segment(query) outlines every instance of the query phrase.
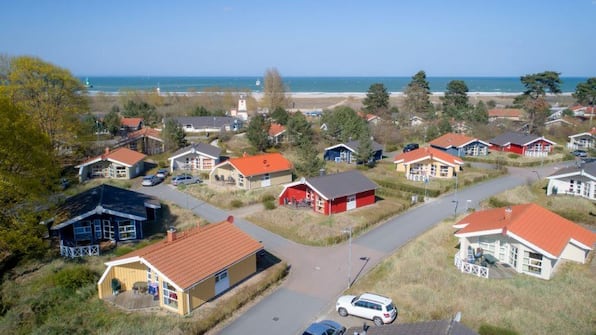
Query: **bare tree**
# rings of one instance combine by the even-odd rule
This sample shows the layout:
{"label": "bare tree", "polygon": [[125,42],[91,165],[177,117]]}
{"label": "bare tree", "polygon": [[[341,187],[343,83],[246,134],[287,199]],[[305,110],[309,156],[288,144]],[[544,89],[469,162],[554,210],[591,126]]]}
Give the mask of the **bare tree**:
{"label": "bare tree", "polygon": [[269,109],[269,111],[273,111],[277,108],[288,108],[290,100],[286,93],[287,88],[282,79],[276,68],[271,68],[266,71],[264,78],[264,82],[263,97],[261,103],[262,106]]}

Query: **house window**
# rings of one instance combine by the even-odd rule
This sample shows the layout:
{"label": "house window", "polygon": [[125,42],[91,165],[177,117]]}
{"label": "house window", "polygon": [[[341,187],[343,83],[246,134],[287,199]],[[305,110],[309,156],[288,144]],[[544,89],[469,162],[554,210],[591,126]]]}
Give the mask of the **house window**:
{"label": "house window", "polygon": [[418,163],[414,164],[412,164],[410,168],[410,174],[413,175],[419,175],[421,174],[423,169],[423,165]]}
{"label": "house window", "polygon": [[574,191],[574,181],[572,178],[569,182],[569,186],[568,193],[573,193]]}
{"label": "house window", "polygon": [[118,178],[125,178],[127,175],[126,167],[122,166],[117,166],[115,169],[115,176]]}
{"label": "house window", "polygon": [[517,268],[518,249],[517,247],[511,246],[509,256],[509,266],[510,264],[513,268]]}
{"label": "house window", "polygon": [[99,220],[94,220],[94,224],[95,236],[98,240],[99,238],[100,240],[102,232],[101,221]]}
{"label": "house window", "polygon": [[485,252],[489,253],[494,256],[495,256],[495,252],[497,243],[497,240],[493,238],[481,237],[479,237],[479,245]]}
{"label": "house window", "polygon": [[110,220],[103,220],[103,237],[106,239],[114,240],[114,228]]}
{"label": "house window", "polygon": [[244,185],[244,176],[240,174],[238,176],[238,186],[243,187]]}
{"label": "house window", "polygon": [[213,160],[211,159],[203,159],[202,164],[202,169],[205,170],[211,170],[213,167]]}
{"label": "house window", "polygon": [[527,251],[524,251],[523,266],[523,271],[528,273],[535,274],[541,274],[542,270],[542,260],[543,256],[540,254]]}
{"label": "house window", "polygon": [[440,165],[440,176],[443,177],[448,177],[449,173],[449,167],[445,165]]}
{"label": "house window", "polygon": [[118,221],[118,228],[120,240],[125,240],[136,239],[136,230],[134,222],[135,221],[129,220]]}
{"label": "house window", "polygon": [[91,240],[91,222],[89,221],[81,221],[83,222],[79,222],[75,223],[74,228],[74,236],[75,240]]}
{"label": "house window", "polygon": [[152,273],[151,268],[148,267],[147,270],[147,282],[150,283],[152,282]]}
{"label": "house window", "polygon": [[164,279],[163,284],[163,302],[166,306],[177,309],[178,307],[178,298],[177,293],[175,288],[166,281]]}
{"label": "house window", "polygon": [[324,206],[325,204],[323,199],[322,198],[318,198],[316,202],[316,211],[319,212],[324,212]]}
{"label": "house window", "polygon": [[93,165],[91,169],[91,173],[92,177],[104,177],[105,175],[105,171],[103,166],[99,165]]}

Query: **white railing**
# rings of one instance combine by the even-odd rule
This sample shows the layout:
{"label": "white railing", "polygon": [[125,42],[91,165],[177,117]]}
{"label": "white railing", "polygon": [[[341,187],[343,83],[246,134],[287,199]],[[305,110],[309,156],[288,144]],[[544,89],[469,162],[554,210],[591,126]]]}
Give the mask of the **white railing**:
{"label": "white railing", "polygon": [[408,180],[417,181],[425,181],[425,180],[427,177],[423,175],[415,174],[407,174],[406,176]]}
{"label": "white railing", "polygon": [[485,267],[471,263],[469,263],[459,258],[458,253],[454,256],[454,264],[461,272],[468,273],[484,278],[489,278],[489,268]]}
{"label": "white railing", "polygon": [[60,252],[61,256],[72,258],[88,256],[97,256],[100,254],[99,251],[100,250],[99,245],[93,245],[74,247],[65,246],[61,240],[60,245]]}
{"label": "white railing", "polygon": [[524,155],[527,157],[547,157],[549,152],[547,151],[525,151]]}

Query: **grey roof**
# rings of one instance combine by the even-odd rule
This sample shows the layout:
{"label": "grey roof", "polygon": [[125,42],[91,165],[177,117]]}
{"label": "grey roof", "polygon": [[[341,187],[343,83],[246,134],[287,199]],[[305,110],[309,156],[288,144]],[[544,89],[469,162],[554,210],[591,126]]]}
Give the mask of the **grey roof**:
{"label": "grey roof", "polygon": [[[379,327],[373,326],[368,327],[365,335],[443,335],[447,334],[456,335],[478,335],[478,333],[462,324],[461,323],[449,320],[436,320],[432,321],[412,323],[396,323],[384,325]],[[344,334],[359,334],[363,332],[363,327],[350,327]],[[450,333],[448,331],[451,326]]]}
{"label": "grey roof", "polygon": [[[358,152],[359,145],[359,141],[358,140],[354,140],[343,144],[354,152]],[[372,141],[372,145],[373,151],[376,151],[383,150],[383,145],[380,144],[375,141]]]}
{"label": "grey roof", "polygon": [[578,174],[582,172],[586,174],[591,176],[596,177],[596,162],[592,162],[590,163],[581,163],[577,165],[572,166],[563,168],[558,170],[549,176],[550,177],[554,177],[564,175],[577,173]]}
{"label": "grey roof", "polygon": [[140,220],[146,220],[146,207],[150,207],[157,208],[161,207],[158,200],[151,196],[105,184],[102,184],[66,199],[64,204],[59,207],[57,212],[68,219],[65,221],[53,226],[51,230],[57,230],[81,219],[96,213],[100,213],[109,212],[115,215],[133,218]]}
{"label": "grey roof", "polygon": [[212,128],[216,127],[219,128],[223,128],[227,126],[231,126],[235,122],[236,118],[225,116],[197,116],[193,117],[179,117],[173,118],[182,126],[190,124],[196,129]]}
{"label": "grey roof", "polygon": [[378,185],[373,182],[357,170],[351,170],[349,171],[327,175],[320,176],[306,179],[306,183],[318,193],[322,196],[328,199],[333,199],[344,196],[360,193],[360,192],[372,190],[378,188]]}
{"label": "grey roof", "polygon": [[519,145],[524,145],[532,142],[537,140],[541,138],[540,136],[529,134],[514,132],[509,132],[500,135],[494,138],[489,141],[490,143],[499,145],[503,146],[509,143]]}
{"label": "grey roof", "polygon": [[212,157],[219,158],[221,151],[221,149],[212,145],[205,143],[194,143],[178,150],[171,156],[173,157],[178,156],[182,154],[187,153],[193,149],[197,152],[204,153],[204,154]]}

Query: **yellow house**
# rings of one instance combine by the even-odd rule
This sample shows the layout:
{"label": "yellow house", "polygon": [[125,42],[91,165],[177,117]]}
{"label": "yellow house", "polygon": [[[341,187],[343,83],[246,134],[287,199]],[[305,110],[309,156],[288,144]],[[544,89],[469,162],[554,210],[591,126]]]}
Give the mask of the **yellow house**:
{"label": "yellow house", "polygon": [[460,168],[464,163],[461,159],[445,152],[431,147],[424,147],[397,155],[394,160],[397,172],[404,172],[407,179],[418,181],[426,181],[430,178],[450,178],[456,175]]}
{"label": "yellow house", "polygon": [[292,163],[279,153],[268,153],[248,157],[245,153],[244,157],[232,158],[217,165],[210,171],[210,182],[233,185],[238,188],[247,190],[285,184],[292,182]]}
{"label": "yellow house", "polygon": [[121,291],[133,290],[133,287],[141,285],[148,288],[148,294],[152,294],[163,308],[182,315],[186,315],[204,303],[217,296],[255,273],[257,253],[263,248],[261,243],[255,240],[233,224],[233,218],[231,215],[226,221],[178,233],[173,230],[168,231],[166,239],[112,260],[105,263],[107,268],[98,282],[99,299],[103,299],[114,294],[112,285],[114,281],[118,283]]}

